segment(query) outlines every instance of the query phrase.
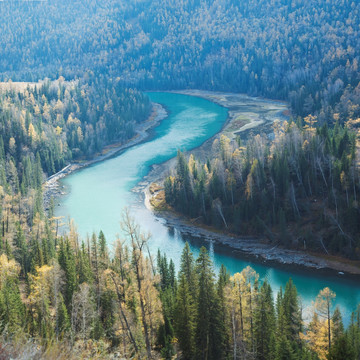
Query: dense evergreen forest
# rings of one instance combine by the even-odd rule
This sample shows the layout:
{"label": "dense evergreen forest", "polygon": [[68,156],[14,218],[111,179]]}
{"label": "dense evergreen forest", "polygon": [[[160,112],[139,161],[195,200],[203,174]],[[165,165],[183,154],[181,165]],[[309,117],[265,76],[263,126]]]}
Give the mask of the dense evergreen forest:
{"label": "dense evergreen forest", "polygon": [[202,248],[197,259],[194,258],[187,243],[182,253],[180,270],[177,276],[173,262],[159,252],[156,260],[146,256],[148,239],[133,221],[129,213],[125,212],[122,221],[122,227],[128,239],[117,240],[113,256],[109,252],[104,234],[95,235],[82,242],[72,227],[67,237],[57,237],[54,219],[38,219],[29,235],[31,241],[27,242],[22,228],[17,225],[16,242],[14,247],[2,245],[0,259],[0,299],[1,359],[13,358],[18,359],[113,359],[117,358],[152,359],[223,359],[258,359],[275,360],[310,359],[331,360],[358,359],[360,355],[360,308],[352,315],[349,327],[344,329],[340,311],[332,305],[336,294],[325,287],[315,299],[310,322],[304,322],[302,316],[303,308],[295,286],[291,280],[276,295],[276,300],[268,282],[260,282],[258,274],[249,267],[231,277],[223,266],[216,278],[207,249]]}
{"label": "dense evergreen forest", "polygon": [[95,77],[87,73],[82,79],[71,81],[65,81],[61,78],[55,81],[45,81],[38,84],[30,84],[21,91],[17,89],[11,90],[11,83],[3,84],[4,90],[0,92],[0,156],[1,186],[11,185],[13,192],[16,192],[20,185],[23,193],[29,186],[34,189],[34,164],[38,161],[46,174],[50,175],[60,170],[69,161],[88,157],[101,150],[104,146],[114,142],[123,143],[135,134],[134,127],[149,116],[151,109],[150,101],[146,96],[138,91],[124,88],[119,80],[112,81],[104,77]]}
{"label": "dense evergreen forest", "polygon": [[85,1],[56,0],[43,2],[2,2],[0,14],[0,73],[3,79],[31,81],[49,77],[56,80],[61,74],[67,79],[82,75],[84,70],[91,69],[96,72],[122,78],[125,83],[148,89],[169,89],[196,88],[231,91],[288,100],[294,113],[303,116],[313,113],[317,113],[319,123],[332,122],[334,114],[339,114],[341,122],[350,118],[358,118],[360,114],[359,71],[358,67],[360,46],[359,21],[360,3],[352,0],[315,1],[251,0],[238,1],[230,0],[201,1],[197,0],[144,0],[121,2],[113,0]]}
{"label": "dense evergreen forest", "polygon": [[356,133],[347,127],[342,127],[337,124],[332,130],[326,124],[321,127],[316,127],[316,117],[310,116],[305,118],[304,124],[291,122],[274,123],[274,138],[270,139],[264,135],[253,136],[243,145],[239,139],[231,142],[224,134],[213,142],[211,156],[206,162],[196,161],[192,155],[187,159],[182,153],[178,153],[177,165],[173,175],[168,177],[164,184],[166,202],[176,210],[206,224],[238,234],[264,236],[275,245],[307,250],[311,249],[323,253],[340,254],[355,259],[360,259],[360,229],[358,200],[360,196],[360,182],[356,152]]}
{"label": "dense evergreen forest", "polygon": [[[277,294],[249,267],[231,277],[224,267],[216,275],[206,248],[195,260],[187,243],[182,254],[180,271],[176,275],[174,263],[159,252],[156,259],[149,257],[148,239],[125,211],[121,226],[126,238],[114,240],[114,251],[110,251],[103,233],[80,239],[71,221],[67,235],[59,235],[59,218],[55,217],[53,206],[45,213],[43,204],[42,181],[71,161],[89,158],[111,143],[122,143],[134,136],[137,125],[148,117],[151,111],[149,99],[140,90],[193,88],[244,93],[289,101],[294,121],[274,124],[274,136],[256,135],[244,141],[231,141],[223,136],[214,142],[207,162],[179,153],[177,167],[165,183],[166,202],[176,210],[207,224],[239,234],[264,235],[272,244],[360,259],[358,127],[360,123],[360,37],[359,28],[360,2],[346,0],[270,0],[140,0],[128,1],[106,0],[51,0],[45,1],[0,1],[0,79],[7,84],[0,84],[0,359],[110,359],[121,358],[148,359],[345,360],[360,360],[360,308],[352,315],[349,327],[343,328],[340,309],[332,307],[336,293],[325,287],[315,299],[310,320],[305,322],[301,300],[291,279]],[[31,82],[19,89],[11,86],[11,81]]]}

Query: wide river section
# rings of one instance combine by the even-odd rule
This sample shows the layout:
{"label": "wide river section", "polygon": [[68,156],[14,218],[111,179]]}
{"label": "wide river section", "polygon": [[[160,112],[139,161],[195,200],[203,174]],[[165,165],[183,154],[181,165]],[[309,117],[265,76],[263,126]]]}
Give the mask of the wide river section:
{"label": "wide river section", "polygon": [[[150,232],[152,236],[149,242],[150,251],[155,254],[159,249],[175,262],[178,270],[179,260],[185,241],[188,241],[196,257],[202,244],[210,250],[216,271],[223,263],[231,273],[239,272],[249,264],[259,273],[261,280],[267,279],[276,293],[292,277],[301,297],[304,309],[308,310],[319,291],[327,286],[337,293],[336,302],[343,314],[345,323],[349,322],[351,312],[355,310],[360,301],[360,284],[352,280],[333,275],[327,275],[322,272],[300,270],[296,268],[286,269],[269,264],[249,260],[234,252],[229,248],[210,242],[203,238],[193,238],[181,233],[179,228],[168,227],[163,219],[159,218],[144,206],[143,195],[133,189],[145,179],[151,168],[176,156],[177,150],[190,150],[196,148],[221,130],[228,116],[227,109],[202,98],[180,94],[155,92],[148,94],[153,102],[160,103],[166,108],[168,115],[153,131],[152,135],[147,141],[126,150],[114,157],[82,169],[64,178],[62,182],[66,189],[67,194],[59,199],[60,205],[56,210],[56,215],[74,219],[80,235],[84,238],[89,234],[103,230],[110,248],[117,235],[121,235],[120,221],[122,212],[126,205],[144,233]],[[243,106],[243,114],[271,111],[275,107],[274,102],[250,98]]]}

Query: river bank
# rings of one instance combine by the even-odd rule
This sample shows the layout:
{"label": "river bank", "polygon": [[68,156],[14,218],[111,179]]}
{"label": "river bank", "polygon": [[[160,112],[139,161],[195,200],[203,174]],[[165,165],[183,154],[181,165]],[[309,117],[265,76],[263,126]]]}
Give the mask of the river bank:
{"label": "river bank", "polygon": [[55,199],[62,195],[65,195],[64,188],[59,182],[59,180],[82,168],[89,166],[96,163],[110,158],[116,155],[120,152],[126,149],[145,141],[150,134],[151,130],[159,124],[161,120],[167,117],[167,113],[164,107],[154,102],[152,112],[147,120],[142,123],[135,129],[136,135],[125,143],[120,143],[111,144],[103,148],[102,152],[94,155],[91,160],[81,161],[71,163],[55,174],[49,177],[43,184],[43,198],[45,210],[48,210],[50,206],[51,198]]}
{"label": "river bank", "polygon": [[288,249],[266,243],[265,239],[253,237],[243,237],[230,234],[226,234],[201,224],[197,224],[191,220],[175,212],[167,210],[159,211],[154,210],[151,205],[151,198],[153,196],[147,188],[145,195],[145,201],[148,207],[155,211],[156,216],[165,220],[167,226],[178,229],[182,233],[190,236],[194,238],[202,238],[208,241],[223,245],[232,249],[232,253],[237,253],[244,259],[262,263],[267,263],[286,268],[292,268],[296,267],[302,270],[313,270],[320,271],[327,274],[359,279],[360,273],[360,268],[352,263],[320,256],[300,251]]}
{"label": "river bank", "polygon": [[[169,227],[175,227],[182,233],[190,235],[195,238],[200,237],[232,248],[234,252],[242,253],[242,257],[251,258],[255,261],[274,263],[283,266],[317,270],[341,276],[356,277],[360,276],[360,267],[358,262],[351,262],[346,259],[338,259],[333,257],[307,253],[302,251],[287,249],[267,244],[266,239],[235,236],[230,234],[225,234],[196,223],[174,212],[168,210],[156,211],[152,205],[164,201],[164,195],[162,189],[164,178],[168,176],[175,165],[176,159],[172,159],[160,165],[153,166],[152,170],[138,186],[135,191],[144,193],[145,206],[156,213],[158,217],[164,219]],[[228,109],[228,118],[221,132],[216,135],[197,148],[190,152],[198,158],[206,158],[208,152],[214,139],[224,134],[232,139],[239,135],[246,134],[251,131],[255,133],[260,132],[270,132],[272,124],[275,120],[285,120],[287,113],[286,104],[279,102],[270,102],[260,99],[249,98],[245,95],[215,93],[196,90],[189,90],[176,93],[201,97],[214,102]],[[257,104],[263,102],[264,109],[263,113],[253,113],[250,104],[256,100]]]}

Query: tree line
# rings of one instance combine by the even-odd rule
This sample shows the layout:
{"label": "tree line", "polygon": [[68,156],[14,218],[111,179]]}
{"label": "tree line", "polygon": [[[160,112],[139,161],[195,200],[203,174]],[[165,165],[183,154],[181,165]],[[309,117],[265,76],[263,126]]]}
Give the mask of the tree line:
{"label": "tree line", "polygon": [[166,202],[175,210],[204,223],[236,234],[265,236],[271,243],[299,249],[311,249],[324,253],[340,254],[354,259],[360,257],[359,218],[359,175],[356,152],[356,133],[347,127],[340,126],[338,122],[334,128],[329,128],[326,124],[316,128],[316,117],[310,116],[296,122],[274,123],[274,137],[270,138],[261,134],[251,137],[244,143],[239,138],[231,141],[224,135],[214,141],[211,153],[206,161],[196,160],[192,154],[187,158],[179,151],[176,167],[164,183]]}

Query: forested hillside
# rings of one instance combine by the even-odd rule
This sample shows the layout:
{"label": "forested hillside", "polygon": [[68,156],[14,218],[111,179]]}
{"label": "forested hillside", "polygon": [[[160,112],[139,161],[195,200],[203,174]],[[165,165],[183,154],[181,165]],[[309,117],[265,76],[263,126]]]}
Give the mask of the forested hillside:
{"label": "forested hillside", "polygon": [[316,128],[316,117],[305,117],[305,125],[292,122],[274,123],[274,140],[262,135],[252,137],[242,146],[240,140],[232,142],[223,135],[213,143],[212,152],[207,162],[196,161],[192,155],[187,159],[182,153],[178,154],[177,165],[173,175],[167,178],[164,185],[166,202],[176,210],[202,222],[237,234],[265,236],[272,244],[306,250],[312,249],[322,253],[340,254],[356,259],[360,259],[360,229],[358,200],[360,196],[358,162],[356,155],[356,133],[338,125],[331,129],[326,125]]}
{"label": "forested hillside", "polygon": [[46,76],[55,79],[62,75],[67,79],[82,75],[84,70],[91,69],[96,72],[121,77],[122,81],[147,89],[197,88],[232,91],[289,100],[293,111],[297,115],[306,116],[310,113],[316,113],[320,124],[326,121],[332,124],[334,114],[338,114],[341,122],[349,118],[356,118],[360,116],[359,61],[360,42],[359,25],[360,3],[351,0],[317,1],[247,0],[243,1],[225,0],[205,1],[193,0],[159,1],[138,1],[120,2],[112,0],[98,1],[55,1],[44,2],[19,2],[15,7],[13,2],[2,2],[0,6],[0,73],[2,77],[17,80],[37,80]]}
{"label": "forested hillside", "polygon": [[[0,359],[144,359],[339,360],[360,358],[360,307],[355,311],[347,328],[343,326],[340,309],[333,306],[336,294],[326,287],[318,294],[307,322],[301,300],[291,279],[276,295],[250,266],[231,276],[224,267],[215,275],[211,258],[204,247],[195,260],[187,243],[182,253],[180,271],[176,274],[174,263],[159,251],[157,259],[149,257],[148,239],[126,211],[122,217],[122,239],[109,239],[109,248],[103,232],[81,239],[71,221],[68,232],[60,235],[60,218],[55,216],[53,203],[45,213],[43,203],[43,180],[72,161],[90,158],[110,143],[123,143],[135,135],[136,125],[148,118],[152,108],[149,99],[141,90],[169,90],[191,88],[244,93],[289,101],[293,120],[274,124],[274,134],[253,136],[245,141],[231,141],[223,136],[214,142],[208,160],[202,161],[179,153],[177,167],[165,182],[166,201],[174,209],[208,225],[237,234],[262,235],[272,244],[359,259],[360,255],[358,127],[360,123],[360,2],[347,0],[213,0],[77,0],[49,0],[45,1],[0,1],[0,120]],[[32,82],[27,85],[11,85],[12,81]]]}
{"label": "forested hillside", "polygon": [[147,258],[147,238],[126,212],[121,223],[129,241],[117,240],[112,257],[109,252],[104,233],[81,242],[73,227],[67,237],[57,237],[55,221],[38,218],[28,237],[19,226],[14,246],[1,247],[0,264],[0,319],[1,340],[0,355],[2,359],[112,359],[116,358],[153,359],[214,359],[317,360],[331,360],[358,359],[360,352],[360,308],[353,315],[349,326],[345,331],[340,311],[332,305],[336,294],[325,287],[315,299],[310,322],[303,322],[303,307],[291,278],[285,288],[280,290],[275,300],[270,285],[266,282],[260,282],[258,274],[249,267],[231,277],[223,266],[216,278],[211,260],[205,248],[201,249],[199,257],[195,260],[187,243],[182,254],[180,271],[176,277],[174,263],[159,252],[157,259]]}
{"label": "forested hillside", "polygon": [[[14,248],[18,251],[26,251],[20,246],[31,246],[31,232],[35,230],[35,225],[44,220],[42,185],[46,177],[62,169],[68,161],[89,157],[111,142],[122,143],[134,135],[134,127],[149,116],[151,107],[148,97],[135,90],[126,89],[118,82],[88,75],[82,79],[68,82],[61,78],[56,81],[45,81],[40,84],[23,84],[15,86],[10,83],[1,84],[0,99],[0,215],[1,219],[0,244],[1,252]],[[24,244],[19,244],[19,232],[27,234]]]}
{"label": "forested hillside", "polygon": [[61,169],[68,162],[74,159],[87,158],[99,151],[106,145],[113,142],[123,143],[128,139],[134,136],[134,127],[149,116],[151,109],[150,101],[146,96],[135,90],[125,89],[119,81],[113,81],[103,77],[93,77],[86,75],[82,80],[66,81],[62,78],[55,81],[45,81],[39,84],[31,84],[22,91],[11,90],[11,83],[3,84],[3,89],[0,93],[0,151],[1,175],[0,186],[10,185],[14,193],[21,187],[23,193],[29,186],[34,188],[33,165],[38,162],[46,174],[50,175]]}

